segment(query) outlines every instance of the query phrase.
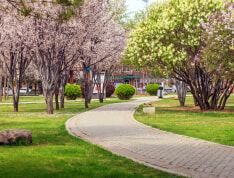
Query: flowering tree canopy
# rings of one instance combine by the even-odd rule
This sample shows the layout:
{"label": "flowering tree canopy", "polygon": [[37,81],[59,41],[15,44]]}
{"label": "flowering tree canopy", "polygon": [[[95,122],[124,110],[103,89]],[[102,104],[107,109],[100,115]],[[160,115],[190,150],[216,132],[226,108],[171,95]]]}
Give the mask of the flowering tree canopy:
{"label": "flowering tree canopy", "polygon": [[125,41],[127,34],[123,28],[122,29],[120,25],[116,19],[120,12],[123,7],[123,2],[121,1],[98,0],[93,0],[85,2],[79,13],[79,20],[84,28],[81,34],[83,40],[79,43],[81,44],[79,50],[81,55],[80,58],[80,66],[82,66],[84,75],[85,83],[85,106],[88,107],[88,103],[93,90],[93,86],[92,83],[88,83],[88,73],[87,68],[91,68],[93,69],[96,64],[101,63],[109,63],[108,59],[117,54],[122,52],[124,48]]}
{"label": "flowering tree canopy", "polygon": [[[72,66],[76,63],[79,57],[79,47],[80,37],[79,33],[80,31],[80,27],[79,23],[74,19],[60,24],[56,21],[47,19],[30,18],[31,23],[29,23],[29,30],[27,34],[31,42],[30,47],[31,45],[30,53],[34,63],[38,70],[42,81],[43,90],[47,105],[47,113],[52,115],[53,111],[53,94],[58,82],[60,75],[63,70],[70,70]],[[60,7],[55,7],[52,3],[42,8],[45,9],[52,9],[54,14],[60,13]]]}
{"label": "flowering tree canopy", "polygon": [[233,14],[234,10],[234,4],[230,2],[226,6],[225,10],[218,11],[213,15],[209,18],[207,22],[201,21],[202,29],[204,29],[204,32],[202,36],[202,40],[204,41],[204,45],[201,50],[199,54],[194,58],[195,62],[199,62],[203,65],[207,67],[207,70],[216,72],[216,74],[224,79],[234,79],[234,53],[233,48],[234,44],[234,18]]}
{"label": "flowering tree canopy", "polygon": [[[77,12],[77,8],[81,7],[84,1],[84,0],[34,0],[0,0],[0,11],[4,11],[9,8],[14,8],[18,13],[19,14],[23,16],[32,16],[38,18],[42,18],[47,19],[56,20],[60,22],[68,20]],[[54,14],[52,9],[46,8],[42,8],[45,6],[52,6],[50,5],[62,7],[61,8],[59,13]]]}
{"label": "flowering tree canopy", "polygon": [[[29,55],[28,38],[24,35],[26,34],[28,30],[25,26],[26,22],[20,22],[15,16],[14,9],[8,9],[13,11],[11,16],[8,13],[0,12],[1,19],[0,24],[1,24],[0,33],[0,54],[1,58],[0,58],[5,64],[10,77],[10,80],[12,88],[13,97],[14,111],[18,111],[19,92],[21,83],[24,76],[25,71],[31,61],[31,59]],[[15,85],[15,91],[13,88]]]}
{"label": "flowering tree canopy", "polygon": [[[210,25],[211,32],[205,32],[208,28],[204,29],[205,25],[212,22],[212,15],[224,9],[226,3],[221,0],[171,0],[164,3],[157,3],[153,4],[147,15],[146,20],[142,21],[134,31],[130,35],[127,48],[125,50],[125,61],[137,66],[151,66],[155,68],[155,71],[165,71],[165,69],[172,73],[174,77],[188,84],[194,97],[194,98],[202,110],[213,109],[223,109],[224,103],[218,103],[220,100],[219,96],[226,98],[229,96],[230,92],[229,88],[232,82],[232,81],[225,82],[218,77],[217,76],[209,63],[213,64],[213,69],[217,69],[221,62],[221,66],[225,66],[226,60],[222,60],[222,56],[227,56],[231,55],[230,50],[227,49],[218,55],[212,55],[207,59],[211,62],[207,63],[200,61],[198,63],[198,58],[202,59],[199,55],[204,57],[205,49],[208,49],[208,44],[215,43],[211,36],[206,38],[202,33],[210,34],[214,34],[217,32],[212,29],[215,25]],[[230,40],[230,35],[233,36],[233,28],[223,32],[222,38],[226,35],[225,40]],[[224,42],[215,40],[219,45]],[[210,100],[211,97],[216,98],[214,102]],[[228,23],[234,23],[230,18]],[[229,62],[234,59],[230,56]],[[221,96],[220,93],[227,93]],[[212,62],[217,60],[221,61],[219,62]],[[226,9],[224,12],[231,11]],[[221,25],[225,28],[225,25]]]}

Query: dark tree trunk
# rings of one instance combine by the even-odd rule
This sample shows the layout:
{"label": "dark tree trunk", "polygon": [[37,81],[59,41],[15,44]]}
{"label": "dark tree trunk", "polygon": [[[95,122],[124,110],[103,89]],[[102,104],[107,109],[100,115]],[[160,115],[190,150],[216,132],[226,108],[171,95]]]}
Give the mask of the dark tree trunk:
{"label": "dark tree trunk", "polygon": [[[18,112],[19,95],[20,86],[21,82],[21,80],[16,80],[15,82],[16,86],[15,91],[13,87],[12,88],[13,106],[14,104],[14,112]],[[11,75],[11,85],[14,86],[14,75]]]}
{"label": "dark tree trunk", "polygon": [[191,92],[193,96],[195,105],[198,105],[202,111],[209,110],[223,110],[225,106],[227,100],[233,90],[233,79],[224,79],[219,76],[225,76],[225,74],[223,73],[218,73],[220,74],[208,72],[201,67],[200,64],[196,64],[194,71],[190,74],[183,75],[184,78],[180,78],[190,86]]}
{"label": "dark tree trunk", "polygon": [[35,82],[34,86],[35,90],[35,96],[36,96],[37,84]]}
{"label": "dark tree trunk", "polygon": [[[63,89],[63,93],[60,93],[60,107],[63,108],[64,108],[64,91]],[[59,91],[61,92],[61,90]]]}
{"label": "dark tree trunk", "polygon": [[187,86],[184,82],[177,80],[176,81],[176,88],[178,96],[178,98],[180,102],[180,106],[182,106],[182,108],[185,104],[186,94]]}
{"label": "dark tree trunk", "polygon": [[60,77],[59,82],[59,86],[60,100],[60,107],[63,108],[64,108],[64,104],[65,92],[65,88],[67,80],[69,76],[69,71],[63,71],[63,72]]}
{"label": "dark tree trunk", "polygon": [[64,75],[63,79],[60,80],[59,93],[60,91],[60,107],[63,108],[64,108],[64,103],[65,93],[65,89],[66,81],[67,77],[65,76]]}
{"label": "dark tree trunk", "polygon": [[83,70],[85,85],[85,108],[88,108],[88,104],[90,103],[92,95],[92,91],[91,93],[90,91],[92,87],[91,85],[92,85],[90,81],[90,75],[88,73],[87,68],[85,64],[83,64]]}
{"label": "dark tree trunk", "polygon": [[10,83],[8,78],[7,83],[7,95],[6,93],[7,97],[6,95],[7,100],[9,100],[9,83]]}
{"label": "dark tree trunk", "polygon": [[7,76],[7,67],[5,63],[5,68],[4,73],[5,71],[4,80],[4,86],[3,93],[4,101],[6,101],[6,90]]}
{"label": "dark tree trunk", "polygon": [[58,102],[59,98],[58,100],[59,92],[59,91],[58,87],[56,87],[55,92],[55,100],[56,106],[56,110],[59,110],[59,100]]}
{"label": "dark tree trunk", "polygon": [[14,112],[18,112],[18,101],[13,101],[14,107]]}
{"label": "dark tree trunk", "polygon": [[103,95],[100,99],[99,97],[99,102],[102,103],[103,103]]}
{"label": "dark tree trunk", "polygon": [[197,99],[193,96],[194,104],[194,106],[199,106]]}
{"label": "dark tree trunk", "polygon": [[52,91],[48,92],[47,92],[45,97],[47,106],[47,114],[53,114],[53,91],[51,92]]}
{"label": "dark tree trunk", "polygon": [[27,81],[26,86],[26,94],[28,97],[29,93],[29,83]]}
{"label": "dark tree trunk", "polygon": [[89,88],[87,83],[85,83],[85,108],[88,108],[89,98],[88,99],[89,92],[88,88]]}
{"label": "dark tree trunk", "polygon": [[[2,102],[2,93],[3,93],[3,90],[2,90],[2,74],[4,73],[2,72],[2,66],[0,65],[0,102]],[[1,64],[1,63],[0,63]]]}

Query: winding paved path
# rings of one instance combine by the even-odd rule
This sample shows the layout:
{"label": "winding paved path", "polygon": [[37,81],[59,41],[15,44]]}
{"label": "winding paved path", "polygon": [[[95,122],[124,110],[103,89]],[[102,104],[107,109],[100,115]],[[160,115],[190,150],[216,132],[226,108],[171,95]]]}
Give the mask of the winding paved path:
{"label": "winding paved path", "polygon": [[154,97],[143,97],[133,101],[108,105],[83,113],[74,117],[67,121],[66,127],[70,134],[82,138],[87,141],[94,143],[112,152],[126,157],[151,167],[172,173],[175,173],[187,176],[208,178],[209,177],[234,178],[234,147],[230,147],[201,140],[162,131],[139,123],[133,119],[133,113],[135,108],[139,105],[145,102],[159,100]]}

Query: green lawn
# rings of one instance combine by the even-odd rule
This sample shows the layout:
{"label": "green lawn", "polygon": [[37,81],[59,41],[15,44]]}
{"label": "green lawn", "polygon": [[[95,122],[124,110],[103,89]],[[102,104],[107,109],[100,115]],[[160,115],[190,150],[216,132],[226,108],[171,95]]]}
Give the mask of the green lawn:
{"label": "green lawn", "polygon": [[193,97],[186,97],[186,106],[182,108],[179,105],[179,101],[174,99],[163,99],[160,101],[153,103],[156,108],[155,114],[144,114],[142,111],[143,105],[140,106],[135,113],[134,116],[138,121],[156,128],[167,131],[183,135],[189,136],[227,145],[234,146],[234,94],[229,99],[225,111],[221,112],[215,111],[202,112],[197,108],[193,107]]}
{"label": "green lawn", "polygon": [[[45,97],[43,96],[20,96],[19,101],[20,102],[38,102],[45,101]],[[3,96],[2,98],[2,102],[0,102],[1,103],[12,103],[12,99],[13,100],[12,96],[9,96],[9,100],[5,101],[3,100]]]}
{"label": "green lawn", "polygon": [[[45,97],[43,96],[20,96],[19,102],[45,102]],[[13,98],[11,97],[13,96],[9,96],[9,100],[5,101],[3,99],[1,103],[0,101],[0,105],[2,103],[12,103]],[[83,98],[77,98],[77,100],[81,100]]]}
{"label": "green lawn", "polygon": [[[18,113],[13,112],[13,105],[0,105],[0,130],[17,128],[20,129],[30,129],[33,134],[33,145],[25,146],[0,146],[0,178],[23,177],[106,177],[176,177],[180,177],[152,169],[143,165],[113,154],[101,148],[69,135],[65,129],[65,123],[67,120],[75,115],[88,110],[89,109],[84,109],[84,102],[73,102],[65,103],[65,109],[59,111],[55,111],[55,115],[46,115],[46,106],[44,103],[30,104],[20,104]],[[103,105],[116,102],[120,102],[118,99],[113,101],[104,101],[104,104],[101,104],[96,101],[91,102],[89,110]]]}

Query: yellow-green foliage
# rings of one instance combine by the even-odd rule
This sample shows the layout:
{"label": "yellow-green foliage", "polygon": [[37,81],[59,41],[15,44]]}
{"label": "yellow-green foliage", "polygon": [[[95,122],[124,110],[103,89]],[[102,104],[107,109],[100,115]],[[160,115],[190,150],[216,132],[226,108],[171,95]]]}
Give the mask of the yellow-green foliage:
{"label": "yellow-green foliage", "polygon": [[66,85],[65,88],[65,96],[67,96],[67,99],[75,99],[81,95],[81,89],[79,85],[75,85],[71,84],[70,85]]}
{"label": "yellow-green foliage", "polygon": [[149,84],[146,88],[147,93],[150,93],[148,94],[156,96],[157,94],[158,88],[161,86],[157,84]]}
{"label": "yellow-green foliage", "polygon": [[135,88],[129,84],[122,84],[118,86],[115,90],[115,94],[117,95],[119,99],[123,100],[127,100],[131,98],[134,94],[135,92]]}
{"label": "yellow-green foliage", "polygon": [[218,10],[225,8],[223,0],[171,0],[164,3],[157,3],[153,4],[148,13],[148,18],[140,23],[136,29],[131,32],[125,52],[125,57],[124,62],[129,62],[134,65],[141,66],[153,66],[156,71],[162,69],[165,71],[165,66],[170,70],[174,64],[183,68],[183,62],[189,59],[188,47],[193,53],[201,44],[201,30],[199,30],[200,22],[202,19],[205,23],[209,16]]}

